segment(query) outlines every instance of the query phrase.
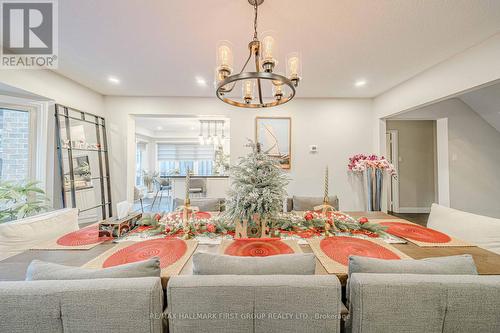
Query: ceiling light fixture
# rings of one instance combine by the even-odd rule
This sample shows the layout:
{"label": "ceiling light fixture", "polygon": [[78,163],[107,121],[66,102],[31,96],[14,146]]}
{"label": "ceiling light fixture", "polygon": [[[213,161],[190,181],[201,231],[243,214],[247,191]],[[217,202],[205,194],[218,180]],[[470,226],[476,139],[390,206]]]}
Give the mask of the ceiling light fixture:
{"label": "ceiling light fixture", "polygon": [[109,82],[113,84],[120,84],[121,80],[116,77],[112,76],[109,76],[108,79]]}
{"label": "ceiling light fixture", "polygon": [[[212,145],[218,146],[223,144],[225,140],[225,131],[224,133],[225,120],[199,120],[200,126],[200,130],[199,134],[198,139],[200,145],[209,145],[214,144]],[[206,136],[205,133],[204,124],[206,124]],[[214,127],[214,131],[212,133],[212,127]]]}
{"label": "ceiling light fixture", "polygon": [[[265,0],[247,0],[254,8],[254,33],[252,41],[248,44],[249,54],[241,70],[237,74],[232,74],[233,70],[233,58],[230,43],[226,41],[219,42],[217,48],[216,89],[216,94],[218,98],[224,102],[234,106],[248,108],[256,108],[271,107],[286,103],[295,97],[295,89],[301,79],[301,64],[299,54],[295,52],[289,54],[286,59],[286,76],[274,73],[273,72],[276,66],[274,38],[271,36],[265,36],[261,42],[258,38],[257,28],[258,10],[258,6],[262,4]],[[242,82],[242,99],[237,99],[226,96],[233,91],[238,82]],[[265,100],[262,91],[264,82],[270,82],[272,86],[272,99]],[[253,56],[255,60],[255,71],[244,72]],[[255,98],[255,88],[257,88],[257,98]]]}
{"label": "ceiling light fixture", "polygon": [[207,86],[207,83],[205,79],[199,76],[196,76],[195,78],[196,82],[199,86],[203,86],[203,87]]}
{"label": "ceiling light fixture", "polygon": [[359,79],[361,80],[358,80],[353,84],[357,87],[362,87],[366,85],[367,83],[367,81],[363,79]]}

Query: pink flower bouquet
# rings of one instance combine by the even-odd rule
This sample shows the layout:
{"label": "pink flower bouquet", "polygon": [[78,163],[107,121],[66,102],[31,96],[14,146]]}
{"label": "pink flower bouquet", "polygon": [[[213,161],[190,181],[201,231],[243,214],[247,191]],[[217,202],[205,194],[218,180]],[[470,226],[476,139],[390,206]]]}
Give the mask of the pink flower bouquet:
{"label": "pink flower bouquet", "polygon": [[391,176],[396,177],[397,175],[395,168],[391,163],[382,156],[380,157],[373,154],[371,155],[357,154],[349,158],[348,170],[355,173],[360,173],[364,172],[367,168],[378,169],[382,170],[386,172]]}

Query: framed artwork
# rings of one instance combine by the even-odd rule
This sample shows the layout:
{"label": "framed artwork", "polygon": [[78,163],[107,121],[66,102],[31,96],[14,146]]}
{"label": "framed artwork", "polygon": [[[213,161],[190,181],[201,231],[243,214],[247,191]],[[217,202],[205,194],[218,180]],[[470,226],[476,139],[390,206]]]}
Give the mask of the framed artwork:
{"label": "framed artwork", "polygon": [[255,132],[255,141],[260,143],[262,151],[271,157],[276,158],[282,169],[291,169],[291,117],[256,117]]}

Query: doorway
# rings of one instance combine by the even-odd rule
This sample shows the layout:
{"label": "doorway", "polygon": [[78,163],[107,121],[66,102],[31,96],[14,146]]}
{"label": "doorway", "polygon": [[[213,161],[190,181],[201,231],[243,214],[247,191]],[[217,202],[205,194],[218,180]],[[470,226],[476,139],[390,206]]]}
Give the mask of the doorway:
{"label": "doorway", "polygon": [[438,201],[437,180],[437,153],[436,120],[388,120],[386,124],[386,132],[387,158],[395,167],[398,174],[397,178],[392,179],[388,193],[388,210],[396,214],[409,215],[404,217],[421,222],[426,220],[432,204]]}

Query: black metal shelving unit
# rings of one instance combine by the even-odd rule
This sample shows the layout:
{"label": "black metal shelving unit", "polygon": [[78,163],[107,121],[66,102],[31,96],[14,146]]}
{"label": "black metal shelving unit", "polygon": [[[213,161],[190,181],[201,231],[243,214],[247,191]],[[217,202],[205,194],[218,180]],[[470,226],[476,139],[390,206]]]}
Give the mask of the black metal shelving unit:
{"label": "black metal shelving unit", "polygon": [[[97,115],[56,104],[55,109],[56,143],[61,183],[62,207],[68,207],[79,208],[79,214],[100,208],[101,214],[100,219],[106,219],[112,216],[112,206],[108,150],[105,119]],[[81,190],[89,190],[93,189],[95,198],[100,198],[100,202],[88,207],[78,200],[77,192]],[[88,176],[83,180],[77,179],[80,175],[75,168],[75,156],[86,159],[88,166]],[[88,136],[94,142],[90,143],[80,138],[82,147],[78,147],[71,127],[81,129],[80,136]],[[86,186],[76,187],[76,183],[86,182]],[[95,170],[91,169],[93,164],[97,164]],[[95,187],[94,182],[99,182]],[[98,163],[90,163],[95,162],[96,158]]]}

